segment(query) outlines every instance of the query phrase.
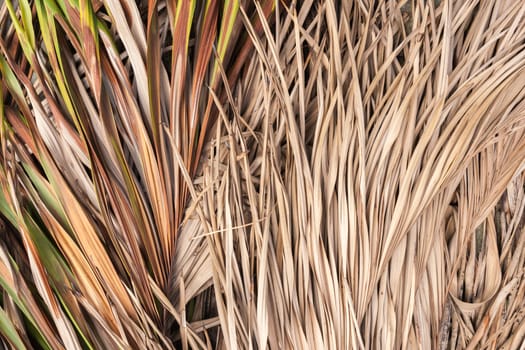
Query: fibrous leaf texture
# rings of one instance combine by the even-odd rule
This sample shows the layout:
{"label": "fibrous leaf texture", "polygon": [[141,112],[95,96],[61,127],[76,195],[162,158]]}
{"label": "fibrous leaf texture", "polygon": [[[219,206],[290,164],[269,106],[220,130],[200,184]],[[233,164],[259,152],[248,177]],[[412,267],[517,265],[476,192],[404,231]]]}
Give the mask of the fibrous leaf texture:
{"label": "fibrous leaf texture", "polygon": [[525,341],[525,77],[525,8],[520,0],[303,1],[193,0],[5,0],[0,6],[0,332],[3,345],[19,349],[522,349]]}

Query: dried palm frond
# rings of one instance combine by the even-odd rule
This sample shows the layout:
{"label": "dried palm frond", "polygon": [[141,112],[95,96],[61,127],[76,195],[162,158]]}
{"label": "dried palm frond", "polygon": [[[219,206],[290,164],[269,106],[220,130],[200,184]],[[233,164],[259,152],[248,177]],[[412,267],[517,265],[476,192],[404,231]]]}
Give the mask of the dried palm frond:
{"label": "dried palm frond", "polygon": [[0,6],[1,175],[0,330],[4,342],[15,348],[163,348],[282,349],[520,348],[525,338],[522,309],[525,297],[523,245],[525,214],[525,12],[520,0],[414,1],[239,1],[9,0]]}
{"label": "dried palm frond", "polygon": [[204,196],[199,202],[207,219],[212,259],[221,268],[214,268],[215,299],[221,321],[222,348],[350,349],[437,348],[519,347],[523,343],[521,277],[524,266],[519,253],[512,253],[523,228],[516,224],[522,220],[521,203],[514,194],[513,211],[499,209],[510,183],[521,195],[525,147],[525,17],[520,1],[365,2],[303,1],[277,8],[281,18],[274,27],[263,25],[265,35],[260,37],[243,18],[257,51],[230,95],[230,104],[221,108],[221,118],[199,185]]}

